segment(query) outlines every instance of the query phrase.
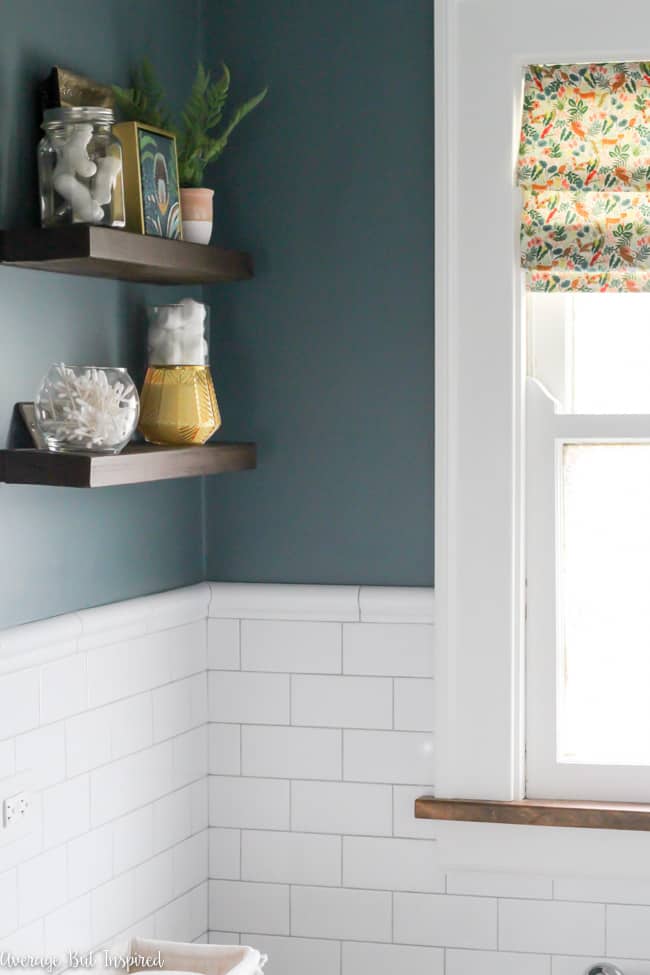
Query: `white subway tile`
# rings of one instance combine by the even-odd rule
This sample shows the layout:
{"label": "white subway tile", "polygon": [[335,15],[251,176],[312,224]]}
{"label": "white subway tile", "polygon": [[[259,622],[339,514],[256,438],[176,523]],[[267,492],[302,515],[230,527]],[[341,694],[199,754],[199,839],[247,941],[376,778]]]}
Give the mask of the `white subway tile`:
{"label": "white subway tile", "polygon": [[130,923],[151,914],[171,901],[174,895],[173,888],[173,854],[170,850],[162,853],[143,863],[134,870],[135,882],[135,912]]}
{"label": "white subway tile", "polygon": [[144,693],[113,704],[107,708],[110,719],[111,753],[114,760],[141,750],[151,745],[153,741],[152,724],[152,702],[150,693]]}
{"label": "white subway tile", "polygon": [[427,786],[401,786],[397,785],[393,787],[393,800],[394,834],[403,837],[425,839],[432,839],[436,837],[437,825],[434,820],[426,820],[416,819],[414,815],[414,806],[417,797],[434,792],[431,783]]}
{"label": "white subway tile", "polygon": [[397,678],[394,682],[395,704],[395,728],[399,730],[432,732],[434,723],[434,685],[432,679],[422,678]]}
{"label": "white subway tile", "polygon": [[114,822],[113,830],[114,867],[116,875],[129,870],[150,858],[154,852],[152,823],[153,811],[151,806],[146,806]]}
{"label": "white subway tile", "polygon": [[445,876],[439,865],[437,846],[433,841],[361,837],[345,837],[343,841],[343,884],[347,887],[432,893],[445,891]]}
{"label": "white subway tile", "polygon": [[213,670],[240,670],[240,625],[239,620],[232,620],[226,619],[222,620],[210,619],[208,623],[208,669]]}
{"label": "white subway tile", "polygon": [[16,770],[16,757],[17,747],[13,738],[0,743],[0,779],[8,778],[14,775]]}
{"label": "white subway tile", "polygon": [[341,779],[341,731],[330,729],[298,728],[275,726],[245,726],[241,728],[242,742],[242,774],[257,777],[333,779]]}
{"label": "white subway tile", "polygon": [[241,880],[277,883],[312,885],[341,886],[341,837],[335,836],[269,831],[254,831],[244,830],[241,837]]}
{"label": "white subway tile", "polygon": [[77,653],[60,660],[55,661],[42,667],[40,672],[41,690],[41,708],[40,715],[42,724],[48,724],[79,713],[87,708],[88,698],[85,654]]}
{"label": "white subway tile", "polygon": [[[516,954],[504,952],[471,951],[459,949],[448,949],[446,955],[446,975],[468,975],[472,972],[479,972],[483,975],[550,975],[550,958],[544,955]],[[574,965],[571,970],[571,975],[582,975],[582,969]]]}
{"label": "white subway tile", "polygon": [[340,623],[324,622],[243,620],[241,626],[241,665],[243,670],[256,671],[274,671],[286,673],[341,673],[341,627]]}
{"label": "white subway tile", "polygon": [[193,725],[191,687],[191,680],[187,679],[166,685],[154,691],[152,695],[153,701],[153,715],[154,741],[160,741],[188,731]]}
{"label": "white subway tile", "polygon": [[418,783],[426,784],[431,781],[433,774],[433,743],[431,735],[421,733],[388,731],[361,731],[345,730],[344,735],[344,779],[358,782],[376,782],[409,784]]}
{"label": "white subway tile", "polygon": [[43,796],[43,809],[44,847],[56,846],[88,831],[90,827],[90,787],[88,774],[52,787],[46,790]]}
{"label": "white subway tile", "polygon": [[91,919],[91,908],[90,897],[86,895],[69,903],[46,917],[44,922],[45,940],[45,950],[50,955],[54,955],[60,958],[67,958],[69,952],[87,952],[92,946]]}
{"label": "white subway tile", "polygon": [[[609,954],[624,957],[650,958],[650,906],[633,906],[611,905],[607,907],[607,949]],[[597,952],[597,947],[590,950],[582,949],[582,954],[592,954]],[[603,909],[595,905],[591,905],[592,909]],[[570,953],[569,949],[563,949],[563,953]]]}
{"label": "white subway tile", "polygon": [[433,624],[434,619],[434,588],[361,586],[359,595],[360,617],[362,622],[415,623]]}
{"label": "white subway tile", "polygon": [[15,763],[17,772],[31,771],[35,788],[45,788],[63,780],[66,774],[65,735],[63,722],[34,730],[15,739]]}
{"label": "white subway tile", "polygon": [[188,898],[190,909],[190,931],[189,935],[191,939],[202,937],[207,933],[209,926],[209,884],[206,878],[206,881],[183,896]]}
{"label": "white subway tile", "polygon": [[[269,960],[264,970],[265,975],[326,975],[338,975],[340,968],[340,946],[338,942],[290,937],[263,935],[255,933],[245,937],[262,953],[268,955]],[[367,975],[363,970],[359,970],[355,975]]]}
{"label": "white subway tile", "polygon": [[208,767],[208,743],[207,726],[203,725],[172,740],[173,752],[173,783],[175,789],[192,783],[205,777]]}
{"label": "white subway tile", "polygon": [[[342,975],[361,975],[366,973],[374,975],[407,975],[407,973],[433,975],[444,975],[444,950],[437,948],[416,947],[397,945],[345,942],[342,947],[343,951]],[[475,970],[473,964],[462,972],[466,975]]]}
{"label": "white subway tile", "polygon": [[176,897],[195,887],[207,879],[208,871],[208,829],[185,840],[173,849],[173,895]]}
{"label": "white subway tile", "polygon": [[87,651],[87,671],[89,703],[90,707],[97,707],[130,695],[142,690],[142,667],[138,658],[133,658],[133,670],[130,666],[131,645],[127,640]]}
{"label": "white subway tile", "polygon": [[221,879],[236,880],[240,879],[240,853],[241,831],[236,829],[209,828],[209,877],[213,879]]}
{"label": "white subway tile", "polygon": [[185,626],[177,627],[170,631],[170,680],[176,681],[195,674],[204,675],[207,668],[207,620],[198,620]]}
{"label": "white subway tile", "polygon": [[212,594],[208,615],[213,618],[318,621],[359,620],[359,589],[355,586],[276,584],[210,583]]}
{"label": "white subway tile", "polygon": [[0,675],[0,739],[7,738],[37,727],[39,723],[39,704],[40,694],[38,669],[29,669],[22,671]]}
{"label": "white subway tile", "polygon": [[210,774],[239,775],[241,771],[241,734],[239,725],[229,724],[218,724],[214,723],[209,725],[209,770]]}
{"label": "white subway tile", "polygon": [[453,947],[478,948],[497,948],[497,901],[491,899],[431,894],[394,893],[394,941],[398,943]]}
{"label": "white subway tile", "polygon": [[392,832],[391,790],[389,786],[346,783],[330,783],[297,781],[292,783],[292,828],[297,831],[389,836]]}
{"label": "white subway tile", "polygon": [[290,821],[290,783],[282,780],[210,776],[210,825],[219,827],[271,829],[288,829]]}
{"label": "white subway tile", "polygon": [[589,877],[566,877],[556,878],[553,884],[554,898],[560,900],[641,905],[650,905],[650,881],[633,878],[611,877]]}
{"label": "white subway tile", "polygon": [[291,933],[296,936],[386,942],[391,941],[391,894],[383,892],[295,886],[291,888]]}
{"label": "white subway tile", "polygon": [[153,804],[153,852],[160,852],[180,842],[192,833],[192,787],[188,786],[161,798]]}
{"label": "white subway tile", "polygon": [[170,742],[166,742],[112,763],[91,773],[91,820],[94,825],[100,825],[154,800],[171,790],[172,778],[172,746]]}
{"label": "white subway tile", "polygon": [[113,872],[113,829],[111,824],[91,831],[69,842],[67,848],[69,896],[75,898],[86,893],[110,879]]}
{"label": "white subway tile", "polygon": [[[224,946],[231,945],[236,945],[240,944],[240,936],[231,932],[215,931],[208,931],[208,943],[212,945],[220,945]],[[260,936],[254,935],[255,939],[256,939]]]}
{"label": "white subway tile", "polygon": [[44,923],[42,919],[12,932],[7,938],[3,938],[0,942],[0,949],[10,951],[16,954],[34,954],[44,951]]}
{"label": "white subway tile", "polygon": [[433,627],[422,624],[351,623],[343,626],[343,669],[345,674],[360,674],[414,677],[433,677]]}
{"label": "white subway tile", "polygon": [[289,890],[288,886],[212,880],[209,885],[209,908],[210,928],[230,930],[246,933],[253,931],[269,934],[289,934]]}
{"label": "white subway tile", "polygon": [[388,678],[358,677],[294,676],[292,680],[292,724],[344,728],[390,729],[393,722],[393,696],[392,681]]}
{"label": "white subway tile", "polygon": [[5,936],[16,929],[18,925],[18,907],[16,894],[17,890],[17,875],[16,870],[11,870],[0,875],[0,938]]}
{"label": "white subway tile", "polygon": [[68,719],[65,724],[65,738],[67,775],[71,777],[91,770],[109,762],[111,758],[110,725],[110,715],[108,709],[99,709],[86,712]]}
{"label": "white subway tile", "polygon": [[92,891],[91,896],[91,925],[93,944],[101,944],[110,940],[134,923],[135,915],[135,870],[122,875]]}
{"label": "white subway tile", "polygon": [[269,724],[288,724],[290,712],[290,680],[289,675],[252,673],[229,671],[211,671],[209,675],[209,715],[212,722],[223,722]]}
{"label": "white subway tile", "polygon": [[64,847],[59,847],[23,863],[17,869],[17,891],[19,922],[23,926],[55,910],[66,902],[66,852]]}
{"label": "white subway tile", "polygon": [[159,741],[185,732],[206,721],[206,684],[204,675],[196,675],[168,685],[153,691],[153,706],[154,740]]}
{"label": "white subway tile", "polygon": [[543,899],[551,898],[553,894],[553,883],[550,877],[523,873],[511,873],[486,871],[452,870],[447,872],[447,893],[456,894],[510,898]]}
{"label": "white subway tile", "polygon": [[603,905],[529,900],[501,900],[499,911],[499,947],[504,950],[560,954],[596,954],[605,951],[605,910]]}
{"label": "white subway tile", "polygon": [[158,939],[176,941],[187,942],[192,940],[191,932],[196,923],[195,909],[196,899],[192,891],[176,899],[156,912],[154,919],[154,927],[155,935]]}
{"label": "white subway tile", "polygon": [[199,780],[193,783],[189,786],[191,794],[191,807],[192,833],[208,828],[209,824],[209,804],[208,775],[206,770],[206,774]]}
{"label": "white subway tile", "polygon": [[147,691],[168,682],[171,678],[170,649],[179,637],[172,631],[147,634],[125,642],[120,642],[88,653],[88,679],[89,701],[91,706],[99,706]]}

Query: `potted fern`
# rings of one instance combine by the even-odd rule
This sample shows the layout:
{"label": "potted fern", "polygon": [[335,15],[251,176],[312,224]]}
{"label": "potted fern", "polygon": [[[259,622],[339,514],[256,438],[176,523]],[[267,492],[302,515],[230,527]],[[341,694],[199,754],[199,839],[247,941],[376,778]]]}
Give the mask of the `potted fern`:
{"label": "potted fern", "polygon": [[203,186],[206,168],[217,161],[224,151],[235,128],[267,95],[267,87],[238,107],[225,125],[221,125],[230,89],[230,71],[224,63],[220,77],[215,80],[200,61],[189,98],[178,122],[165,102],[164,92],[148,59],[144,59],[140,67],[134,71],[132,88],[112,86],[117,106],[126,121],[137,121],[172,132],[176,135],[183,222],[183,236],[185,240],[207,244],[211,237],[213,221],[213,190]]}

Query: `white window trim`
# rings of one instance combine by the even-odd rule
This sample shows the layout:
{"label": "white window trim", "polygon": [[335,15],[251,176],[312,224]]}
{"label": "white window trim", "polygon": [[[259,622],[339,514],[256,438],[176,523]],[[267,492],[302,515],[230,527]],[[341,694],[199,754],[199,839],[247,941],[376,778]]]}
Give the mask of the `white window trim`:
{"label": "white window trim", "polygon": [[[541,7],[530,0],[436,0],[436,558],[435,575],[437,618],[436,685],[436,793],[440,796],[511,800],[524,796],[524,710],[523,457],[521,432],[525,417],[521,331],[522,291],[517,265],[520,198],[512,177],[523,68],[528,63],[647,59],[650,47],[636,48],[637,39],[650,36],[650,10],[642,0],[629,0],[625,18],[612,17],[611,3],[593,0],[586,19],[582,5],[549,0]],[[474,193],[478,158],[483,192]]]}

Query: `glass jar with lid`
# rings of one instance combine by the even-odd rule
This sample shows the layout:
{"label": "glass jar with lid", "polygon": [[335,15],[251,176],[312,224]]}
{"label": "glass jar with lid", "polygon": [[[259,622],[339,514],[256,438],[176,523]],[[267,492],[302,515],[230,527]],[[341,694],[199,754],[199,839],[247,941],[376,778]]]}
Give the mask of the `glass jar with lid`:
{"label": "glass jar with lid", "polygon": [[42,226],[49,227],[77,223],[122,227],[125,223],[121,144],[112,131],[114,117],[112,109],[104,107],[62,107],[44,111],[42,127],[44,135],[39,144],[38,161],[41,219]]}
{"label": "glass jar with lid", "polygon": [[149,307],[148,354],[148,366],[141,395],[140,431],[148,442],[156,444],[177,445],[202,445],[221,427],[221,417],[209,364],[209,307],[190,298],[184,298],[178,304]]}

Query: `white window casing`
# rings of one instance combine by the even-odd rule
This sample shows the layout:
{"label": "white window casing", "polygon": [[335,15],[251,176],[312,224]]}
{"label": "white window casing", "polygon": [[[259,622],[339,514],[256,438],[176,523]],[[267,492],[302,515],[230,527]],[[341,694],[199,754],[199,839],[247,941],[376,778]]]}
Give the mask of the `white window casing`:
{"label": "white window casing", "polygon": [[[589,6],[557,0],[436,0],[436,626],[436,794],[440,796],[510,800],[525,795],[524,755],[525,695],[524,431],[526,420],[522,282],[518,265],[520,196],[513,179],[519,128],[523,69],[526,64],[650,59],[650,7],[640,0],[630,0],[621,18],[605,0],[594,0]],[[648,437],[648,418],[596,418],[555,414],[545,394],[531,390],[529,423],[549,425],[549,445],[559,438]],[[531,789],[570,798],[634,799],[629,769],[605,768],[598,795],[587,795],[594,787],[575,765],[567,767],[567,784],[554,779],[547,752],[536,757]],[[537,503],[549,518],[554,501],[553,486],[540,478]],[[540,629],[551,627],[549,654],[555,651],[555,617],[547,598]],[[543,688],[549,678],[532,663],[528,685]],[[552,546],[548,546],[548,564],[539,566],[539,579],[555,565]],[[637,790],[650,798],[635,769]],[[534,531],[549,531],[536,515]]]}

